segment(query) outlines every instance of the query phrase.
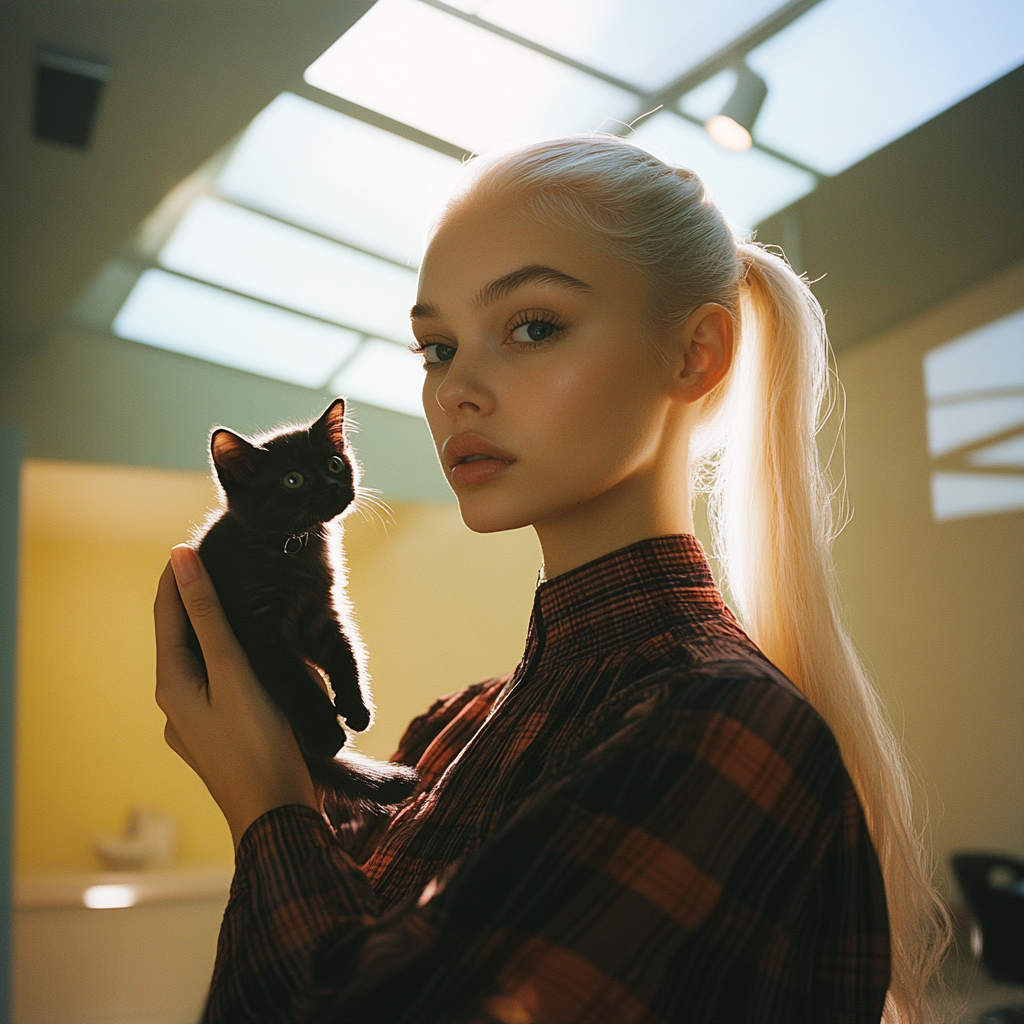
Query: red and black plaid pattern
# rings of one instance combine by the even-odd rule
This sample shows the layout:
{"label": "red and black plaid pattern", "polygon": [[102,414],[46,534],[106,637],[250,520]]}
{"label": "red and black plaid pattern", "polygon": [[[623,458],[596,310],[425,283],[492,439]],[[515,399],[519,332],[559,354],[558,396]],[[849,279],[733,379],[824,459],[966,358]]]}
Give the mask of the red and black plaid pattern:
{"label": "red and black plaid pattern", "polygon": [[397,757],[421,770],[419,789],[389,822],[365,825],[344,850],[323,820],[306,807],[281,807],[255,822],[241,842],[205,1020],[212,1022],[549,1022],[824,1022],[850,1024],[879,1021],[889,977],[889,940],[882,878],[855,793],[828,728],[792,686],[756,649],[724,606],[699,543],[688,535],[645,540],[538,587],[525,657],[514,673],[441,699],[408,729]]}

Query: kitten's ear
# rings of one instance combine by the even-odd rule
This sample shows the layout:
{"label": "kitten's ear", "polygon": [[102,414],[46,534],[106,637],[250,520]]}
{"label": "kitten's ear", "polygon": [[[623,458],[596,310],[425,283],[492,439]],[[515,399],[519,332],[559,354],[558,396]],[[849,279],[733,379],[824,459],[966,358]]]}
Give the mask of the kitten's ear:
{"label": "kitten's ear", "polygon": [[217,428],[211,436],[210,446],[212,458],[218,474],[240,479],[251,476],[255,468],[259,450],[245,438],[225,428]]}
{"label": "kitten's ear", "polygon": [[311,432],[318,432],[324,434],[330,443],[339,453],[344,452],[346,447],[345,424],[345,398],[336,398],[311,428]]}

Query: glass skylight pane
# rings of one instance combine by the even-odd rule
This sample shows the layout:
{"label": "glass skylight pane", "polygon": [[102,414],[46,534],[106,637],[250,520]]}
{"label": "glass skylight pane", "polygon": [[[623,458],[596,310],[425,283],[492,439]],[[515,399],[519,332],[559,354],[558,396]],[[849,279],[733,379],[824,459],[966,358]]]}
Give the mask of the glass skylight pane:
{"label": "glass skylight pane", "polygon": [[201,198],[191,205],[158,258],[163,266],[243,293],[342,324],[347,327],[404,342],[412,340],[408,312],[415,299],[416,273],[217,199]]}
{"label": "glass skylight pane", "polygon": [[712,142],[703,128],[686,121],[669,111],[643,121],[631,140],[660,158],[695,171],[705,182],[735,228],[744,233],[762,220],[808,193],[815,187],[815,177],[755,149],[740,153],[726,151]]}
{"label": "glass skylight pane", "polygon": [[454,0],[451,5],[651,92],[711,55],[784,4],[785,0],[717,0],[713,3],[686,3],[679,0]]}
{"label": "glass skylight pane", "polygon": [[931,350],[924,357],[925,388],[928,399],[934,401],[981,392],[1019,388],[1024,389],[1024,308]]}
{"label": "glass skylight pane", "polygon": [[143,273],[113,322],[113,332],[120,337],[309,388],[322,388],[332,374],[356,348],[360,335],[152,268]]}
{"label": "glass skylight pane", "polygon": [[306,71],[307,83],[372,109],[465,148],[478,151],[542,137],[613,127],[616,119],[628,121],[637,114],[637,97],[415,0],[380,0]]}
{"label": "glass skylight pane", "polygon": [[377,339],[369,339],[331,382],[331,390],[347,397],[415,416],[423,416],[421,395],[424,377],[422,358],[410,352],[407,348]]}
{"label": "glass skylight pane", "polygon": [[679,107],[687,113],[704,121],[719,113],[732,94],[737,78],[736,72],[732,69],[725,69],[684,95],[680,100]]}
{"label": "glass skylight pane", "polygon": [[1024,62],[1024,4],[1017,0],[976,0],[937,4],[932,0],[825,0],[747,56],[749,65],[767,80],[769,92],[755,129],[756,138],[825,172],[835,174],[906,133]]}
{"label": "glass skylight pane", "polygon": [[417,265],[420,259],[426,226],[451,188],[460,164],[449,157],[290,93],[282,93],[252,121],[219,178],[218,187],[223,195],[281,218],[402,262]]}

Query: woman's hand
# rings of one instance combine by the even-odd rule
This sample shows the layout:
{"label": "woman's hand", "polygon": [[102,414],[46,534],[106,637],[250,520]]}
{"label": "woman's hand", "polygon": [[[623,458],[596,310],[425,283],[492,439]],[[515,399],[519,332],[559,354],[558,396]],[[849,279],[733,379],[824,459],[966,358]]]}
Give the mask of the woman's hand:
{"label": "woman's hand", "polygon": [[[157,653],[156,701],[167,717],[165,738],[169,746],[191,766],[201,778],[226,817],[236,847],[248,826],[267,811],[288,804],[303,804],[319,810],[319,802],[291,727],[260,685],[227,622],[210,579],[195,551],[183,544],[172,550],[171,558],[160,579],[154,610]],[[187,615],[197,633],[206,664],[206,672],[187,646]]]}

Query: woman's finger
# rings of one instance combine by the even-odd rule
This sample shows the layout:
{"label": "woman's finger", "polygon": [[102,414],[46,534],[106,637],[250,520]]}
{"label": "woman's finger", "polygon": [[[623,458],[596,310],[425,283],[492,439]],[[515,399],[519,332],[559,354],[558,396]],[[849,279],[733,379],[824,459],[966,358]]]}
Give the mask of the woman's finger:
{"label": "woman's finger", "polygon": [[197,636],[208,666],[215,662],[245,657],[225,617],[213,584],[197,553],[188,545],[178,545],[171,550],[171,564],[181,600]]}

